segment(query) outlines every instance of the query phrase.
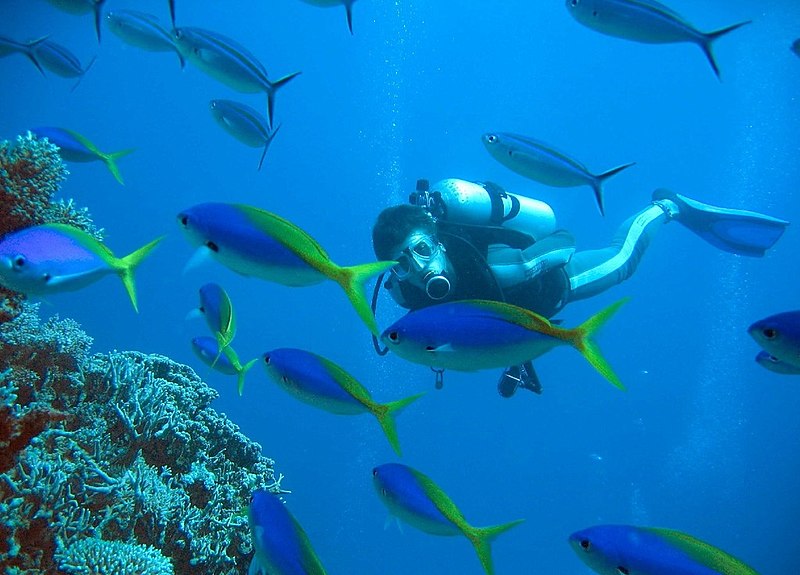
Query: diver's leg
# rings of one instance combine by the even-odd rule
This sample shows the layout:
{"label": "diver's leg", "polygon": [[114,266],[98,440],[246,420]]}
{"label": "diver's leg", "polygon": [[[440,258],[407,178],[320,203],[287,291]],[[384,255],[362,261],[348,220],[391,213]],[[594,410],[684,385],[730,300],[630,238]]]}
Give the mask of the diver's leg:
{"label": "diver's leg", "polygon": [[622,282],[633,274],[642,256],[656,233],[674,214],[670,212],[674,205],[667,205],[667,200],[652,203],[643,210],[624,221],[614,236],[608,248],[576,252],[564,268],[569,280],[569,291],[568,300],[573,301],[592,297]]}

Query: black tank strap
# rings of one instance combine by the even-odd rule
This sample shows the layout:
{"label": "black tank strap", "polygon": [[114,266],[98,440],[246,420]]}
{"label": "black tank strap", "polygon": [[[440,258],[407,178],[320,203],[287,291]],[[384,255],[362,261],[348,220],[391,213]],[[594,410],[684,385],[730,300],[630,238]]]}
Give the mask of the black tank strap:
{"label": "black tank strap", "polygon": [[[376,317],[376,310],[378,297],[382,284],[385,272],[378,277],[373,291],[371,306],[373,317]],[[388,347],[381,348],[377,338],[375,334],[372,334],[372,340],[373,346],[377,354],[381,356],[388,354]]]}
{"label": "black tank strap", "polygon": [[[503,199],[508,196],[505,190],[497,184],[488,181],[481,184],[489,196],[491,204],[490,224],[497,226],[503,225],[504,217],[504,204]],[[517,211],[519,211],[519,207],[517,207]]]}

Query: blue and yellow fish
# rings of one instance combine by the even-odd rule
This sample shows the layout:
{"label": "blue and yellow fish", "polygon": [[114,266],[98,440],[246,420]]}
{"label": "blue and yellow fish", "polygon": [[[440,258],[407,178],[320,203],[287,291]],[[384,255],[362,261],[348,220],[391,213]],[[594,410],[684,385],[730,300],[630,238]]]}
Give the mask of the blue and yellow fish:
{"label": "blue and yellow fish", "polygon": [[138,311],[134,274],[136,268],[162,238],[157,238],[124,258],[116,258],[109,248],[85,231],[65,224],[44,224],[23,229],[6,235],[0,241],[0,284],[9,289],[28,295],[44,295],[80,289],[108,275],[115,274],[121,278],[135,310]]}
{"label": "blue and yellow fish", "polygon": [[360,317],[373,333],[377,333],[377,325],[364,292],[364,284],[370,278],[396,265],[395,261],[383,261],[346,267],[335,264],[321,246],[303,230],[271,212],[243,204],[205,203],[190,208],[178,214],[178,221],[191,244],[199,248],[201,254],[209,255],[230,269],[242,275],[256,277],[293,287],[313,285],[329,279],[339,284],[347,295]]}
{"label": "blue and yellow fish", "polygon": [[269,376],[286,391],[301,401],[335,414],[352,415],[370,413],[377,419],[392,447],[399,455],[401,452],[394,417],[398,412],[423,395],[423,393],[385,404],[374,401],[366,388],[351,375],[330,360],[305,350],[288,348],[279,348],[263,354],[263,361]]}
{"label": "blue and yellow fish", "polygon": [[311,545],[309,538],[300,524],[292,515],[278,496],[264,490],[255,490],[252,495],[248,515],[254,552],[248,575],[325,575],[325,570]]}
{"label": "blue and yellow fish", "polygon": [[53,144],[59,148],[59,153],[66,162],[84,162],[102,161],[120,184],[125,185],[116,162],[120,158],[132,153],[135,149],[127,149],[116,152],[108,153],[100,151],[88,138],[74,131],[57,127],[39,127],[30,131],[39,138],[46,138]]}
{"label": "blue and yellow fish", "polygon": [[204,285],[199,289],[200,302],[199,311],[203,316],[219,347],[220,353],[224,351],[232,342],[236,333],[236,321],[231,300],[227,293],[220,285],[212,282]]}
{"label": "blue and yellow fish", "polygon": [[536,358],[559,345],[569,344],[576,348],[602,376],[618,388],[625,389],[591,337],[619,308],[627,300],[623,299],[609,306],[576,328],[566,329],[558,326],[531,311],[506,303],[482,300],[466,300],[443,303],[412,311],[387,328],[380,337],[383,343],[393,352],[407,360],[432,367],[465,371],[473,371],[517,365]]}
{"label": "blue and yellow fish", "polygon": [[600,575],[758,575],[756,571],[739,560],[711,545],[682,532],[668,529],[640,527],[625,525],[599,525],[573,533],[569,538],[569,543],[581,560]]}
{"label": "blue and yellow fish", "polygon": [[215,370],[226,375],[237,375],[237,389],[240,396],[243,392],[246,373],[257,363],[259,358],[255,358],[242,365],[237,353],[229,344],[222,350],[215,338],[207,336],[199,336],[192,339],[192,348],[197,357],[210,367]]}
{"label": "blue and yellow fish", "polygon": [[488,527],[475,527],[469,524],[459,509],[446,493],[426,475],[408,466],[397,463],[389,463],[375,467],[372,472],[374,485],[380,498],[388,508],[391,514],[420,530],[430,534],[442,536],[452,536],[463,535],[472,543],[487,574],[492,575],[493,569],[490,544],[494,538],[525,520],[519,520]]}

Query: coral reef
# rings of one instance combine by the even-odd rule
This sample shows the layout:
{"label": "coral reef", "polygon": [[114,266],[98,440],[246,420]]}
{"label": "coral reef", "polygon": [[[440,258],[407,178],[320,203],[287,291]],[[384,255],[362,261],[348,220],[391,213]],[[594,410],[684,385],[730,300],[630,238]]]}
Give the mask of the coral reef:
{"label": "coral reef", "polygon": [[[102,239],[102,231],[95,227],[86,208],[77,208],[71,200],[54,199],[68,172],[58,152],[58,148],[44,139],[38,139],[29,132],[24,136],[19,136],[14,143],[7,141],[0,142],[0,236],[26,227],[47,223],[63,223],[72,225],[88,232],[98,239]],[[0,322],[11,319],[19,312],[22,295],[0,287]]]}
{"label": "coral reef", "polygon": [[[245,573],[252,548],[245,512],[251,492],[259,487],[279,493],[282,476],[275,477],[272,461],[261,455],[261,447],[244,437],[232,422],[209,407],[217,393],[200,380],[192,369],[161,356],[129,352],[89,355],[91,340],[72,320],[40,321],[37,305],[25,302],[18,318],[0,325],[0,444],[8,459],[0,473],[0,561],[8,574],[29,575],[47,573],[129,573],[98,557],[128,553],[148,565],[136,573],[194,573],[229,575]],[[128,545],[123,551],[102,552],[122,543]]]}

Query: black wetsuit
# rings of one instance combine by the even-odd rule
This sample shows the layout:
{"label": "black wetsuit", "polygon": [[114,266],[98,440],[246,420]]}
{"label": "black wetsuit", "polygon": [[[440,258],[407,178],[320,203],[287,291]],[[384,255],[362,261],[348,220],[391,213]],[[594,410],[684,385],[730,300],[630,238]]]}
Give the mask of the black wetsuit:
{"label": "black wetsuit", "polygon": [[531,236],[511,229],[500,227],[456,225],[440,221],[437,225],[437,237],[444,247],[455,276],[451,291],[444,299],[432,300],[423,289],[408,282],[395,282],[391,289],[399,289],[402,296],[402,306],[413,310],[439,303],[469,299],[482,299],[507,302],[533,311],[545,317],[551,317],[563,307],[569,283],[563,268],[553,269],[504,290],[498,284],[487,262],[489,244],[501,244],[521,250],[530,246],[535,242]]}

